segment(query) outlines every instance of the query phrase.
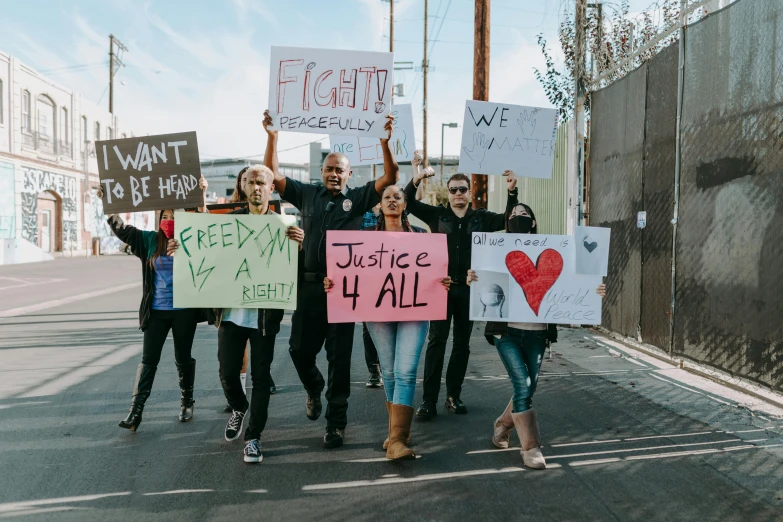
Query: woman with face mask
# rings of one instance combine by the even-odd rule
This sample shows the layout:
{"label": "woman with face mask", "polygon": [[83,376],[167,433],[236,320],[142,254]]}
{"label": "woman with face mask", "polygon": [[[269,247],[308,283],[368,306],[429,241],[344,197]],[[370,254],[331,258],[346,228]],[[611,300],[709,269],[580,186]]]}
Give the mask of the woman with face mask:
{"label": "woman with face mask", "polygon": [[[508,448],[510,433],[515,427],[521,443],[521,455],[526,466],[535,469],[546,469],[546,461],[540,449],[541,445],[536,413],[532,408],[532,398],[536,390],[541,365],[547,345],[557,340],[556,326],[539,323],[487,322],[485,336],[489,342],[495,346],[512,382],[513,396],[502,415],[495,422],[493,428],[492,443],[497,447],[503,449]],[[537,225],[535,216],[531,208],[524,204],[518,204],[512,208],[508,214],[506,232],[521,234],[537,234]],[[468,270],[467,285],[479,280],[473,270]],[[606,290],[605,285],[601,284],[596,291],[601,297],[605,296]]]}
{"label": "woman with face mask", "polygon": [[[407,321],[405,322],[367,322],[367,327],[377,350],[386,394],[386,404],[389,421],[388,437],[383,444],[388,459],[395,460],[415,459],[415,454],[410,447],[410,430],[414,412],[413,404],[418,363],[428,333],[429,321]],[[407,204],[405,192],[399,186],[391,185],[383,191],[381,203],[381,213],[375,230],[393,232],[427,232],[423,229],[411,226],[405,214]],[[324,281],[324,287],[327,292],[333,288],[334,282],[327,277]],[[446,276],[440,280],[441,285],[448,290],[452,280]]]}
{"label": "woman with face mask", "polygon": [[[190,356],[197,323],[207,320],[200,309],[188,308],[175,308],[173,302],[173,258],[169,255],[170,241],[174,234],[174,211],[166,209],[160,212],[158,231],[140,230],[130,225],[126,225],[118,215],[108,216],[108,222],[113,233],[130,248],[131,252],[142,261],[143,294],[139,312],[140,328],[143,332],[143,347],[141,364],[138,366],[129,414],[118,424],[122,428],[136,431],[141,422],[144,406],[150,394],[164,344],[170,331],[173,335],[175,360],[178,373],[181,393],[181,410],[178,418],[179,422],[187,422],[193,419],[194,400],[193,394],[196,366],[196,361]],[[199,186],[206,192],[207,183],[202,176]],[[198,210],[206,212],[206,204]],[[103,197],[100,189],[98,196]]]}

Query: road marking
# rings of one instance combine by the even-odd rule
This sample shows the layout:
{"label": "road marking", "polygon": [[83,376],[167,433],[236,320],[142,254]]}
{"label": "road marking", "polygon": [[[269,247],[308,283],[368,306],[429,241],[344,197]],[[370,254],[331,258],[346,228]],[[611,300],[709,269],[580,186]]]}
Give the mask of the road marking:
{"label": "road marking", "polygon": [[546,456],[547,459],[561,459],[597,455],[634,452],[658,450],[663,449],[686,447],[730,443],[743,443],[747,442],[740,439],[731,439],[727,440],[680,444],[668,445],[639,448],[629,448],[603,451],[561,455],[556,455]]}
{"label": "road marking", "polygon": [[19,407],[35,405],[48,404],[52,401],[30,401],[28,402],[22,402],[18,403],[4,404],[0,405],[0,410],[13,408],[14,407]]}
{"label": "road marking", "polygon": [[[363,463],[384,462],[389,462],[393,460],[385,457],[380,457],[382,458],[377,458],[357,459],[342,461],[348,463]],[[421,458],[421,455],[417,454],[415,457],[415,459]]]}
{"label": "road marking", "polygon": [[661,381],[665,382],[669,384],[703,396],[709,399],[722,404],[731,406],[731,403],[718,399],[707,394],[682,385],[676,383],[658,376],[653,373],[648,374],[654,378]]}
{"label": "road marking", "polygon": [[63,278],[45,278],[23,279],[8,277],[0,277],[0,280],[8,280],[17,283],[9,286],[0,286],[0,291],[15,288],[19,288],[44,284],[60,282],[68,280]]}
{"label": "road marking", "polygon": [[203,493],[210,492],[215,492],[211,489],[180,489],[178,490],[172,490],[160,492],[152,492],[142,494],[146,496],[173,495],[178,494]]}
{"label": "road marking", "polygon": [[63,305],[74,302],[101,296],[113,293],[120,292],[141,286],[141,282],[137,282],[103,289],[82,294],[79,294],[64,298],[26,306],[0,311],[0,318],[4,318],[15,317],[29,313]]}
{"label": "road marking", "polygon": [[696,436],[715,433],[720,433],[720,431],[703,431],[705,432],[686,433],[682,434],[666,435],[661,435],[649,436],[630,438],[623,439],[624,442],[631,441],[645,440],[657,438],[670,438],[681,437]]}
{"label": "road marking", "polygon": [[553,448],[560,447],[566,447],[580,445],[585,445],[598,444],[609,443],[622,442],[622,439],[613,439],[609,440],[600,440],[585,442],[580,442],[557,444],[553,444],[549,446]]}
{"label": "road marking", "polygon": [[245,493],[262,494],[268,493],[268,490],[262,489],[259,489],[255,490],[251,490],[245,491]]}
{"label": "road marking", "polygon": [[16,502],[0,503],[0,513],[15,511],[22,509],[65,503],[80,502],[103,499],[104,498],[130,495],[131,492],[110,493],[80,496],[66,497]]}
{"label": "road marking", "polygon": [[704,455],[725,452],[742,451],[752,449],[762,449],[783,446],[783,444],[768,445],[756,446],[752,445],[736,446],[724,448],[716,448],[697,450],[678,452],[673,452],[649,455],[635,455],[622,458],[613,458],[579,461],[568,463],[569,466],[575,467],[599,464],[633,461],[638,460],[645,460],[686,456]]}
{"label": "road marking", "polygon": [[302,487],[302,491],[317,491],[326,490],[377,486],[443,480],[457,478],[513,473],[525,471],[525,468],[513,467],[508,468],[476,470],[468,471],[422,475],[417,477],[404,478],[398,477],[383,478],[375,480],[367,480],[348,482],[342,482],[323,484],[306,485]]}

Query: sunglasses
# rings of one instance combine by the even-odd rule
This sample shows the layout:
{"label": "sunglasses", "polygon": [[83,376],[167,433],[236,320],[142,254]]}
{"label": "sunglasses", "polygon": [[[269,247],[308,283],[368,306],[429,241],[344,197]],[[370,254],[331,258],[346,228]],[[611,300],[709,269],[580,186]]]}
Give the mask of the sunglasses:
{"label": "sunglasses", "polygon": [[453,195],[457,194],[458,192],[462,194],[466,194],[468,192],[469,188],[464,186],[460,186],[458,187],[449,187],[449,193]]}

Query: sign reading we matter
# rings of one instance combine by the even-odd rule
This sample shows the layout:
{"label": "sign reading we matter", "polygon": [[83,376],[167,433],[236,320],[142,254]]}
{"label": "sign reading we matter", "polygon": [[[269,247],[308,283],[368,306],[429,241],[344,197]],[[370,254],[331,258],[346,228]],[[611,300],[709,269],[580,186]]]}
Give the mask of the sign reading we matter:
{"label": "sign reading we matter", "polygon": [[[577,266],[578,262],[576,249],[585,246],[576,244],[574,236],[491,233],[473,233],[471,264],[479,279],[470,286],[470,319],[480,321],[601,325],[602,298],[595,292],[602,281],[601,275],[584,275],[585,270]],[[608,242],[605,247],[608,253]]]}
{"label": "sign reading we matter", "polygon": [[512,170],[520,177],[541,178],[551,178],[556,138],[558,115],[557,110],[498,103],[468,100],[465,109],[462,140],[458,171],[462,173],[489,174],[502,174],[507,170]]}
{"label": "sign reading we matter", "polygon": [[276,130],[337,135],[362,136],[381,138],[386,136],[384,126],[391,107],[393,60],[393,53],[302,48],[273,46],[271,50],[269,98],[268,108],[273,120],[272,128]]}
{"label": "sign reading we matter", "polygon": [[179,133],[102,141],[95,142],[100,180],[103,187],[103,209],[106,214],[155,210],[192,208],[203,206],[203,190],[198,186],[201,173],[196,132]]}
{"label": "sign reading we matter", "polygon": [[373,321],[413,321],[442,320],[446,318],[447,292],[439,281],[448,275],[448,253],[445,235],[396,232],[348,231],[331,231],[327,232],[327,275],[335,285],[327,294],[328,322],[335,323]]}
{"label": "sign reading we matter", "polygon": [[201,214],[177,212],[175,216],[175,237],[180,245],[174,256],[173,278],[174,306],[190,308],[269,308],[295,310],[297,302],[297,273],[299,244],[286,238],[286,228],[293,223],[293,218],[276,215],[224,214]]}
{"label": "sign reading we matter", "polygon": [[[351,166],[383,164],[383,148],[378,138],[371,138],[352,136],[330,136],[330,151],[345,154],[348,158]],[[408,162],[413,159],[415,147],[415,141],[412,108],[410,104],[402,104],[392,106],[392,116],[394,116],[394,130],[390,141],[391,149],[398,162]]]}

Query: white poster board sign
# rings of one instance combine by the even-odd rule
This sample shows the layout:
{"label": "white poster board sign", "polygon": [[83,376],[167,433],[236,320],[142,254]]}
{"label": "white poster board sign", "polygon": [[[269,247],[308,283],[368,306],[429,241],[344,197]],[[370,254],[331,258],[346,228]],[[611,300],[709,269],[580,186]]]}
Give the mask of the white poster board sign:
{"label": "white poster board sign", "polygon": [[556,109],[546,109],[507,104],[468,100],[466,103],[458,172],[466,173],[501,175],[507,170],[513,170],[519,177],[542,178],[551,179],[558,120],[558,113]]}
{"label": "white poster board sign", "polygon": [[[355,136],[331,136],[330,137],[330,152],[337,152],[347,155],[351,166],[383,164],[383,152],[381,144],[377,138],[366,138]],[[392,114],[395,118],[394,129],[391,140],[392,149],[398,162],[409,162],[414,158],[415,142],[412,107],[409,103],[392,106]]]}
{"label": "white poster board sign", "polygon": [[601,321],[602,298],[595,292],[603,279],[599,276],[575,274],[575,251],[574,236],[492,233],[473,233],[471,266],[480,279],[472,284],[470,292],[470,320],[481,321],[600,325]]}
{"label": "white poster board sign", "polygon": [[393,63],[393,53],[302,48],[273,46],[271,50],[269,100],[268,106],[275,130],[338,135],[384,137],[386,133],[383,128],[391,106]]}
{"label": "white poster board sign", "polygon": [[576,273],[586,275],[596,275],[607,276],[609,257],[609,248],[611,229],[598,227],[576,226],[574,232],[576,243]]}

